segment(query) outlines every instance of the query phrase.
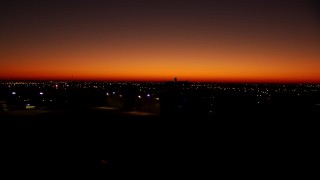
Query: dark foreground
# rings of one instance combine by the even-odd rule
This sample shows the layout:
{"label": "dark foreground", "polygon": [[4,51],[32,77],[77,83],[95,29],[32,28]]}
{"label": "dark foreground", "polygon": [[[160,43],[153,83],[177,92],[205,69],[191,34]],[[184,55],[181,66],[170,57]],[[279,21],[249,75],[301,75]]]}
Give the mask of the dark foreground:
{"label": "dark foreground", "polygon": [[38,112],[26,114],[15,112],[1,112],[1,176],[13,178],[17,177],[22,178],[37,177],[45,179],[52,177],[61,178],[84,178],[88,179],[127,178],[145,177],[150,179],[159,178],[179,178],[192,176],[201,177],[268,177],[307,176],[316,169],[311,165],[315,158],[313,153],[317,147],[316,128],[312,127],[316,119],[299,119],[295,120],[282,117],[269,119],[259,118],[241,121],[236,115],[225,118],[209,118],[191,117],[191,121],[183,117],[165,117],[153,115],[145,115],[125,113],[114,110],[88,109],[63,111]]}

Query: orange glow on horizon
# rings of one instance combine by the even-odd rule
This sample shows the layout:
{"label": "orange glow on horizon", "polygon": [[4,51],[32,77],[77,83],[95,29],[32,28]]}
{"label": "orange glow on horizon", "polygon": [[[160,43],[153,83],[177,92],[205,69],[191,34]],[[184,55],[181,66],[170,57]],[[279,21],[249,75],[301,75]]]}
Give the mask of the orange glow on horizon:
{"label": "orange glow on horizon", "polygon": [[312,82],[320,83],[320,41],[318,17],[313,3],[306,1],[254,1],[256,2],[231,0],[218,2],[193,0],[184,2],[164,1],[127,1],[121,2],[113,1],[101,2],[82,1],[66,3],[66,8],[62,7],[60,3],[54,1],[39,3],[36,7],[32,2],[20,7],[19,3],[4,5],[5,11],[0,12],[3,18],[1,32],[2,36],[0,44],[0,79],[71,80],[171,81],[174,76],[184,81],[243,82]]}
{"label": "orange glow on horizon", "polygon": [[52,80],[56,79],[67,80],[114,80],[161,81],[171,80],[173,77],[177,77],[181,80],[192,81],[235,82],[320,82],[320,70],[319,53],[315,51],[305,52],[307,51],[295,52],[284,50],[280,51],[272,47],[255,48],[247,45],[239,49],[231,47],[220,47],[216,48],[215,45],[199,48],[192,45],[174,45],[169,48],[156,45],[152,47],[148,47],[149,44],[141,44],[136,47],[130,46],[126,48],[114,47],[107,50],[103,49],[95,49],[82,47],[83,51],[54,49],[38,52],[36,48],[22,50],[18,53],[11,53],[9,51],[1,56],[7,60],[1,64],[0,70],[0,79],[35,79]]}

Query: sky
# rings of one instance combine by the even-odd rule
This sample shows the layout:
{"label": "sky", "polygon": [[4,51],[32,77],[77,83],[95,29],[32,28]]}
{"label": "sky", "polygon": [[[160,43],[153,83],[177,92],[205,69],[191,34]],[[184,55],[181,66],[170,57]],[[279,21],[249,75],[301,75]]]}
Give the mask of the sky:
{"label": "sky", "polygon": [[320,24],[319,3],[315,0],[157,0],[27,0],[3,0],[0,5],[0,79],[41,80],[114,80],[129,81],[133,80],[154,81],[163,81],[172,80],[176,76],[178,80],[197,81],[230,82],[320,82]]}

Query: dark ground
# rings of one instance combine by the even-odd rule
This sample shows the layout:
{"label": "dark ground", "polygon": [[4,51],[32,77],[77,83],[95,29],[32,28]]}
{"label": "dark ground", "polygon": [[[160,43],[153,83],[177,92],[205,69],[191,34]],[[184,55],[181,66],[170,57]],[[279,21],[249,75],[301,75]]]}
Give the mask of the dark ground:
{"label": "dark ground", "polygon": [[314,152],[318,143],[316,134],[318,134],[313,125],[316,119],[301,119],[294,120],[290,117],[266,117],[244,119],[236,115],[230,115],[226,118],[220,117],[209,118],[191,117],[173,117],[129,115],[115,110],[111,111],[105,111],[93,109],[74,110],[50,112],[34,115],[20,115],[1,112],[1,176],[6,177],[32,178],[37,177],[44,179],[53,177],[62,178],[77,178],[96,179],[145,177],[151,179],[160,177],[165,178],[178,178],[194,176],[217,177],[270,177],[307,176],[316,169],[310,164],[315,161]]}

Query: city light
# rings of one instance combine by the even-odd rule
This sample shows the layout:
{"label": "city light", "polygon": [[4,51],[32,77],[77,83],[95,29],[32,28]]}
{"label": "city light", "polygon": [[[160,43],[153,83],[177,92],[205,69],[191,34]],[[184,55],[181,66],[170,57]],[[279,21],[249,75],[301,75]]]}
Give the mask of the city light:
{"label": "city light", "polygon": [[35,109],[36,106],[34,106],[30,104],[26,104],[25,108],[28,109]]}
{"label": "city light", "polygon": [[[92,103],[91,100],[78,101],[74,98],[82,99],[85,96],[99,97],[94,105],[99,105],[121,108],[125,107],[127,102],[136,101],[133,105],[135,110],[142,111],[147,111],[160,113],[159,108],[168,106],[173,109],[179,111],[179,113],[216,113],[215,108],[221,106],[219,103],[226,99],[224,103],[232,105],[242,103],[244,109],[246,105],[254,106],[261,109],[273,105],[273,103],[282,102],[287,103],[280,97],[290,95],[290,97],[295,98],[293,102],[299,106],[300,99],[306,97],[317,96],[319,91],[320,85],[316,84],[309,84],[305,85],[297,84],[288,85],[276,84],[234,84],[208,83],[196,82],[182,83],[178,82],[172,86],[162,82],[153,83],[147,82],[134,83],[128,82],[124,83],[120,82],[92,82],[88,81],[80,82],[75,82],[68,84],[71,88],[66,88],[66,84],[62,81],[34,82],[19,82],[3,81],[0,86],[7,87],[11,85],[7,94],[9,100],[12,105],[12,109],[23,107],[30,103],[27,108],[30,109],[34,106],[38,108],[54,108],[59,105],[65,106],[66,105],[70,106],[74,103],[87,104]],[[320,106],[318,99],[311,101],[313,108],[318,110]],[[126,87],[131,84],[139,87],[131,91]],[[71,93],[54,90],[60,84],[61,88],[66,90]],[[199,112],[192,109],[203,108],[207,110]],[[74,97],[72,93],[77,93]],[[62,94],[64,98],[60,100]],[[133,101],[132,96],[136,98]],[[34,96],[35,93],[38,97]],[[206,92],[203,94],[199,93]]]}

